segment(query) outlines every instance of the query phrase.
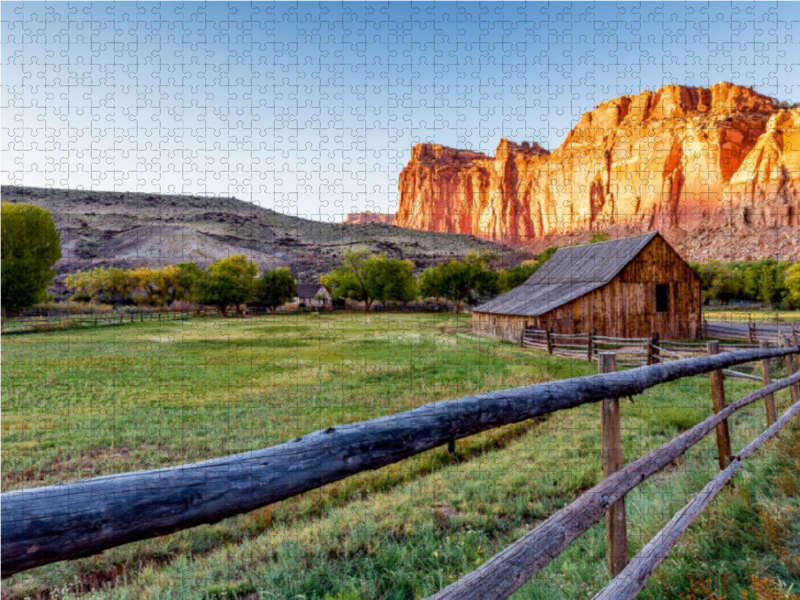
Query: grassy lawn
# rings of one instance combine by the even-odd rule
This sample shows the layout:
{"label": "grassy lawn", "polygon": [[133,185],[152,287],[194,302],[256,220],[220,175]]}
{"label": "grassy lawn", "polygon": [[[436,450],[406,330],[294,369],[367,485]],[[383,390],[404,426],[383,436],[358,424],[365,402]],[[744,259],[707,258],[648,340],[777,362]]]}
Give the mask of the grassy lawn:
{"label": "grassy lawn", "polygon": [[[592,373],[589,362],[556,358],[471,334],[469,316],[337,313],[284,315],[245,320],[216,319],[13,336],[3,339],[3,491],[119,472],[178,464],[272,445],[322,428],[406,410],[434,400]],[[599,409],[594,404],[458,441],[456,458],[443,448],[220,523],[116,548],[94,557],[46,566],[3,581],[3,598],[92,596],[106,598],[283,598],[394,599],[424,597],[467,573],[601,479]],[[800,427],[792,427],[753,459],[672,554],[645,591],[643,598],[699,598],[705,587],[741,598],[739,592],[756,586],[800,585],[799,518]],[[699,377],[661,386],[623,405],[624,454],[628,461],[658,446],[711,413],[708,378]],[[627,499],[630,542],[634,553],[717,472],[713,434],[662,474],[639,487]],[[515,598],[590,598],[607,580],[602,522],[517,593]],[[731,419],[735,452],[764,428],[763,404],[756,403]],[[725,381],[729,400],[755,389],[752,382]],[[788,406],[788,393],[778,394],[779,408]]]}
{"label": "grassy lawn", "polygon": [[703,313],[704,317],[709,320],[732,321],[739,321],[746,322],[750,321],[761,322],[775,322],[777,317],[778,322],[800,322],[800,311],[783,311],[732,309],[703,307]]}

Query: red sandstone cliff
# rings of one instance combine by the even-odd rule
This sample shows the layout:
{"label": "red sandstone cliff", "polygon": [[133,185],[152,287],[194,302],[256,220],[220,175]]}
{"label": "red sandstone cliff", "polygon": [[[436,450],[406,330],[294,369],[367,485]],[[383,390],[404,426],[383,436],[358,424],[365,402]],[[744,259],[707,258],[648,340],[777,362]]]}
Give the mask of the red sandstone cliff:
{"label": "red sandstone cliff", "polygon": [[584,114],[562,144],[550,154],[537,144],[515,144],[501,138],[495,157],[431,144],[418,144],[400,177],[400,201],[395,221],[398,226],[444,232],[470,233],[520,246],[545,236],[622,227],[628,230],[693,230],[697,228],[746,226],[751,228],[800,227],[800,109],[780,110],[772,99],[740,86],[722,82],[707,89],[673,86],[611,100]]}

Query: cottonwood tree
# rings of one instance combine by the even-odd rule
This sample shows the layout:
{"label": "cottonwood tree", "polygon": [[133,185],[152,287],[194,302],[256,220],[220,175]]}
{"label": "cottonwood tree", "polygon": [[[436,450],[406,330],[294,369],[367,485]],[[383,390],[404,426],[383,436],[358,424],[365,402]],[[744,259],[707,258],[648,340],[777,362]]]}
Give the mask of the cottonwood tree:
{"label": "cottonwood tree", "polygon": [[334,298],[345,298],[364,303],[364,310],[368,311],[375,300],[385,303],[392,301],[406,302],[416,297],[416,290],[411,270],[412,266],[409,261],[389,258],[382,254],[372,255],[366,250],[345,250],[341,265],[321,278],[321,282],[331,293]]}
{"label": "cottonwood tree", "polygon": [[285,267],[279,267],[273,270],[265,270],[258,278],[255,285],[255,291],[253,297],[254,301],[270,308],[271,312],[274,314],[277,307],[289,301],[297,295],[297,284],[289,269]]}
{"label": "cottonwood tree", "polygon": [[12,311],[21,310],[46,300],[46,291],[56,273],[55,264],[61,257],[60,238],[50,212],[30,204],[18,204],[3,202],[0,217],[2,238],[0,252],[2,275],[0,283],[2,290],[2,309]]}
{"label": "cottonwood tree", "polygon": [[213,306],[219,309],[223,316],[227,316],[228,308],[233,306],[237,314],[240,314],[240,306],[251,299],[254,288],[254,279],[258,272],[258,266],[243,255],[239,254],[215,261],[208,268],[194,284],[193,299],[200,304]]}
{"label": "cottonwood tree", "polygon": [[482,294],[497,294],[499,274],[489,269],[488,264],[497,257],[494,253],[486,253],[478,254],[472,252],[463,260],[452,260],[427,269],[420,275],[419,286],[421,295],[427,297],[444,298],[454,303],[456,312],[460,312],[462,303]]}

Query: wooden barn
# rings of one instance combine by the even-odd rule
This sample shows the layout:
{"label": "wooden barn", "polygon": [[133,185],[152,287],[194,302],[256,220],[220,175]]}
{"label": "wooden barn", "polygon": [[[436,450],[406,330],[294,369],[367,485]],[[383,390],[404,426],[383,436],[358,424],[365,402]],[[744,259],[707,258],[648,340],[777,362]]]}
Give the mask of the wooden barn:
{"label": "wooden barn", "polygon": [[522,285],[474,309],[472,318],[473,332],[518,342],[525,326],[551,330],[555,333],[575,333],[593,331],[596,335],[642,338],[656,334],[663,339],[695,339],[699,337],[701,325],[701,283],[699,277],[657,231],[648,234],[605,242],[558,249],[548,261]]}

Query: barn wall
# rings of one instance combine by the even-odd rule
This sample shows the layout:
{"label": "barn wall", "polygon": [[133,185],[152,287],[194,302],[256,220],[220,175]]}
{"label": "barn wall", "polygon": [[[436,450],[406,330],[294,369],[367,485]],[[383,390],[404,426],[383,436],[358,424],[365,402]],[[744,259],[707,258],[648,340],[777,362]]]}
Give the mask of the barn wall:
{"label": "barn wall", "polygon": [[[594,330],[599,335],[626,337],[648,337],[655,332],[663,339],[697,339],[700,335],[701,313],[701,291],[700,282],[686,262],[660,237],[656,238],[607,285],[563,306],[557,308],[539,318],[542,328],[552,328],[555,333],[568,333]],[[663,313],[656,312],[656,284],[668,284],[668,311]]]}
{"label": "barn wall", "polygon": [[535,318],[527,317],[509,316],[486,313],[482,313],[472,312],[472,331],[477,334],[490,336],[498,339],[511,341],[520,344],[522,332],[526,322],[533,326]]}
{"label": "barn wall", "polygon": [[[701,284],[688,265],[661,237],[657,235],[649,245],[607,285],[539,317],[525,317],[473,312],[473,332],[519,343],[525,323],[541,329],[551,329],[556,333],[574,333],[594,330],[598,335],[626,337],[648,337],[655,332],[663,339],[695,339],[700,337],[701,315]],[[656,313],[656,284],[668,284],[668,312]]]}

